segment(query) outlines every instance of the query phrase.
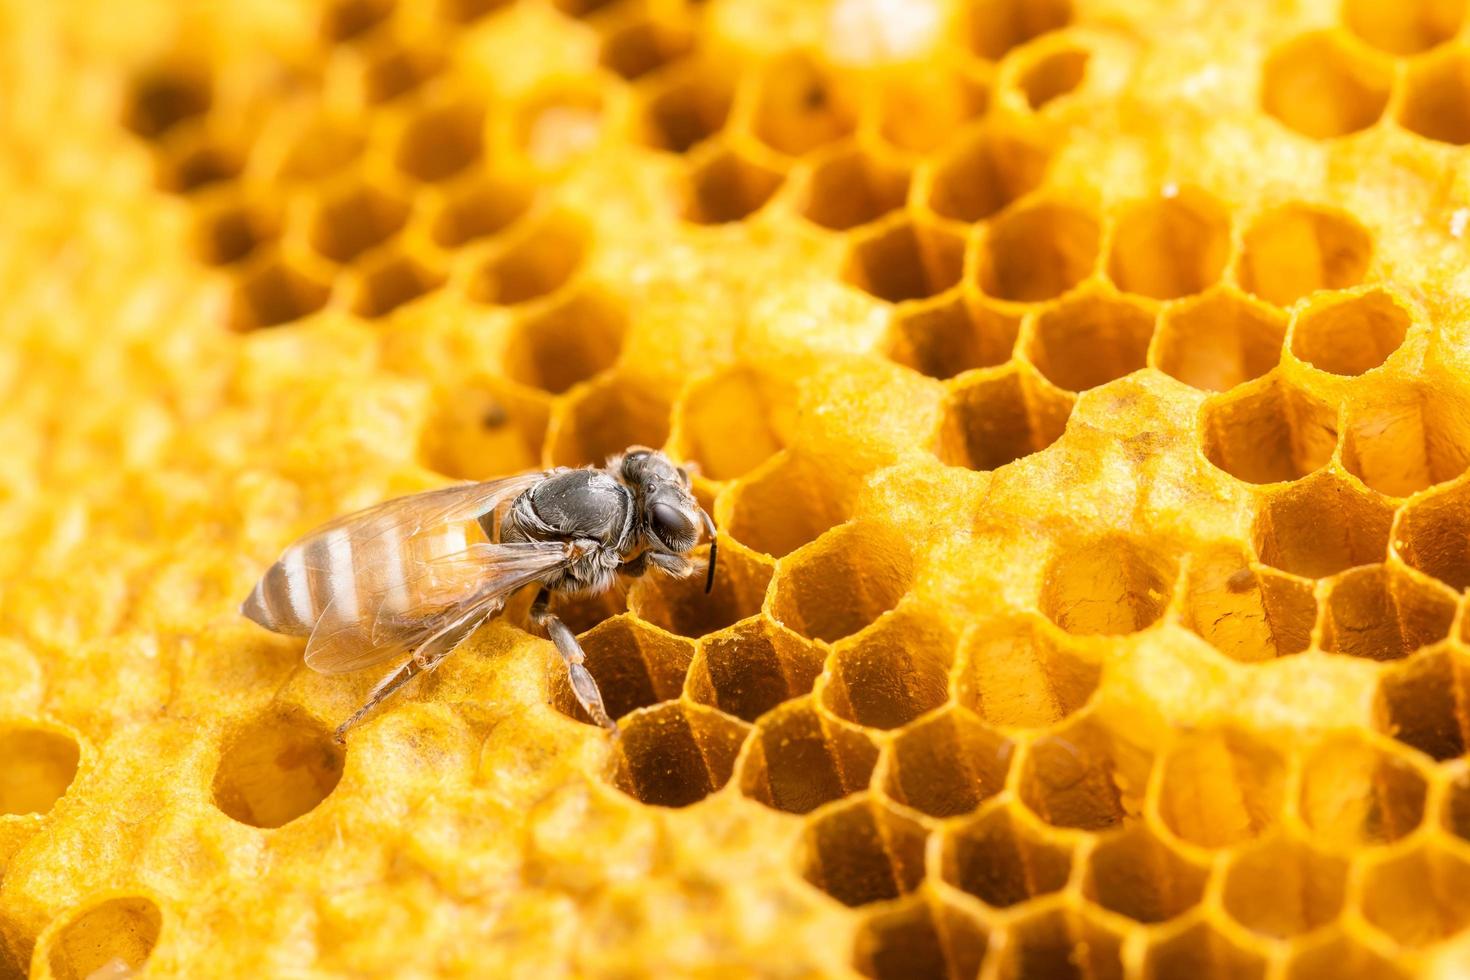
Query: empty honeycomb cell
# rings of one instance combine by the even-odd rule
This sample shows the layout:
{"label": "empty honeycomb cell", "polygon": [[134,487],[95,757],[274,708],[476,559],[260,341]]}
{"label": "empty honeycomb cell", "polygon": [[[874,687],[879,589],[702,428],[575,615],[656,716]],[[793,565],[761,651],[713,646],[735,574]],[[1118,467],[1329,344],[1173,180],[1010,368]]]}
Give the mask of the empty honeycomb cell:
{"label": "empty honeycomb cell", "polygon": [[923,199],[930,209],[941,216],[961,221],[974,222],[987,219],[1038,187],[1044,177],[1050,158],[1050,151],[1039,135],[1018,123],[991,119],[983,122],[958,139],[935,162],[923,181]]}
{"label": "empty honeycomb cell", "polygon": [[496,235],[508,228],[530,209],[535,197],[535,188],[527,181],[500,175],[487,175],[468,184],[457,187],[439,205],[432,221],[431,232],[436,243],[448,248],[456,248],[476,240]]}
{"label": "empty honeycomb cell", "polygon": [[723,787],[732,775],[737,755],[750,727],[705,706],[671,702],[640,711],[621,721],[611,778],[615,786],[643,804],[675,808],[691,805]]}
{"label": "empty honeycomb cell", "polygon": [[1451,759],[1464,754],[1470,742],[1470,667],[1459,654],[1446,648],[1412,657],[1381,676],[1374,710],[1378,728],[1401,742],[1439,760]]}
{"label": "empty honeycomb cell", "polygon": [[234,330],[245,331],[281,325],[303,318],[321,309],[329,299],[330,287],[299,267],[279,256],[274,256],[247,271],[235,285],[230,321]]}
{"label": "empty honeycomb cell", "polygon": [[1067,636],[1035,617],[1009,617],[982,622],[968,631],[960,646],[955,686],[958,702],[994,725],[1015,728],[1042,728],[1063,720],[1081,708],[1097,689],[1100,673],[1098,665],[1081,654]]}
{"label": "empty honeycomb cell", "polygon": [[984,113],[989,104],[990,91],[987,77],[962,65],[943,63],[909,65],[904,73],[885,80],[876,95],[877,129],[882,139],[895,148],[914,153],[928,153],[947,143],[963,123]]}
{"label": "empty honeycomb cell", "polygon": [[1117,933],[1085,913],[1066,908],[1049,908],[1024,915],[1010,925],[996,975],[1000,980],[1120,980],[1124,976],[1120,953],[1122,939]]}
{"label": "empty honeycomb cell", "polygon": [[1159,923],[1173,918],[1195,907],[1202,900],[1208,869],[1180,855],[1172,846],[1158,838],[1143,824],[1132,824],[1100,838],[1088,855],[1083,878],[1083,893],[1089,900],[1106,909],[1142,923]]}
{"label": "empty honeycomb cell", "polygon": [[554,169],[573,162],[593,149],[601,138],[604,130],[605,99],[597,84],[586,79],[557,82],[535,92],[521,102],[513,117],[513,133],[516,145],[525,158],[538,168]]}
{"label": "empty honeycomb cell", "polygon": [[860,923],[854,942],[853,965],[858,972],[875,980],[959,980],[975,977],[989,947],[985,927],[969,914],[940,899],[928,899],[915,897],[870,915]]}
{"label": "empty honeycomb cell", "polygon": [[[1138,805],[1135,797],[1142,789],[1132,784],[1119,769],[1112,737],[1091,720],[1072,723],[1058,733],[1041,736],[1027,747],[1021,772],[1020,798],[1031,810],[1052,826],[1096,831],[1116,826]],[[1125,789],[1131,794],[1125,807]]]}
{"label": "empty honeycomb cell", "polygon": [[1398,515],[1394,539],[1395,549],[1408,565],[1460,591],[1470,589],[1470,480],[1462,478],[1457,482],[1409,502]]}
{"label": "empty honeycomb cell", "polygon": [[773,150],[792,156],[800,156],[849,135],[856,128],[858,101],[852,83],[818,60],[805,54],[794,54],[777,58],[764,67],[755,83],[752,128],[754,135]]}
{"label": "empty honeycomb cell", "polygon": [[[1220,280],[1231,250],[1229,212],[1211,195],[1195,188],[1169,188],[1157,198],[1133,203],[1118,218],[1108,258],[1108,274],[1122,291],[1160,299],[1173,299],[1198,293]],[[1224,329],[1234,332],[1244,325],[1225,320]],[[1236,347],[1237,359],[1245,352]]]}
{"label": "empty honeycomb cell", "polygon": [[1078,392],[1099,386],[1145,367],[1155,323],[1154,313],[1146,306],[1130,299],[1097,292],[1086,292],[1068,298],[1037,315],[1021,344],[1026,356],[1042,374],[1062,390]]}
{"label": "empty honeycomb cell", "polygon": [[604,374],[578,389],[554,412],[548,450],[549,462],[554,466],[602,465],[608,458],[633,446],[660,447],[668,438],[670,406],[650,387],[618,374]]}
{"label": "empty honeycomb cell", "polygon": [[610,589],[601,593],[553,593],[551,608],[576,635],[589,631],[605,621],[628,611],[626,591],[619,589]]}
{"label": "empty honeycomb cell", "polygon": [[1400,750],[1391,751],[1358,734],[1330,737],[1303,759],[1298,808],[1302,819],[1312,830],[1314,844],[1344,851],[1391,843],[1414,831],[1423,820],[1427,790],[1426,777]]}
{"label": "empty honeycomb cell", "polygon": [[676,70],[667,77],[660,78],[658,85],[645,96],[642,132],[644,142],[656,149],[683,154],[723,129],[729,115],[733,98],[733,84],[729,78],[706,64],[693,64]]}
{"label": "empty honeycomb cell", "polygon": [[1261,85],[1262,108],[1292,130],[1314,139],[1327,139],[1355,133],[1376,124],[1387,104],[1393,77],[1392,64],[1385,59],[1349,47],[1336,34],[1324,32],[1305,35],[1275,48],[1265,61]]}
{"label": "empty honeycomb cell", "polygon": [[1233,919],[1255,932],[1270,937],[1289,938],[1309,933],[1333,923],[1343,907],[1348,869],[1347,860],[1317,850],[1307,843],[1291,838],[1272,836],[1232,856],[1225,872],[1222,893],[1223,906]]}
{"label": "empty honeycomb cell", "polygon": [[1194,980],[1263,980],[1267,973],[1268,960],[1258,952],[1243,948],[1207,921],[1200,921],[1179,932],[1157,939],[1149,945],[1144,956],[1142,976],[1146,980],[1173,980],[1178,977]]}
{"label": "empty honeycomb cell", "polygon": [[69,788],[77,774],[81,750],[75,738],[61,728],[12,721],[0,726],[0,757],[6,761],[0,772],[0,816],[15,814],[46,814]]}
{"label": "empty honeycomb cell", "polygon": [[1261,562],[1291,574],[1309,578],[1327,577],[1356,566],[1378,563],[1385,560],[1394,508],[1375,492],[1362,490],[1333,471],[1325,470],[1306,479],[1273,491],[1262,500],[1251,532],[1254,545]]}
{"label": "empty honeycomb cell", "polygon": [[619,0],[552,0],[553,5],[564,14],[576,18],[585,18],[604,10],[612,8]]}
{"label": "empty honeycomb cell", "polygon": [[941,849],[940,866],[944,880],[995,908],[1007,908],[1037,897],[1059,891],[1065,886],[1071,874],[1072,852],[1069,846],[1036,828],[1005,806],[991,806],[981,813],[945,828]]}
{"label": "empty honeycomb cell", "polygon": [[832,468],[791,450],[782,450],[756,471],[736,484],[731,496],[730,519],[721,523],[724,533],[756,551],[781,558],[819,537],[822,533],[846,520],[848,516],[846,494],[839,475]]}
{"label": "empty honeycomb cell", "polygon": [[480,302],[502,305],[513,305],[539,298],[555,291],[569,281],[582,265],[591,246],[589,230],[583,222],[564,212],[556,212],[529,226],[494,252],[473,272],[469,287],[470,297]]}
{"label": "empty honeycomb cell", "polygon": [[1251,293],[1279,306],[1286,306],[1318,289],[1343,289],[1364,281],[1375,249],[1372,235],[1357,221],[1343,212],[1292,202],[1258,216],[1244,234],[1238,273],[1239,283]]}
{"label": "empty honeycomb cell", "polygon": [[484,480],[538,467],[549,418],[549,406],[544,399],[498,382],[477,380],[436,393],[434,410],[421,438],[420,450],[426,466],[438,473],[460,480]]}
{"label": "empty honeycomb cell", "polygon": [[1210,550],[1201,549],[1191,556],[1182,620],[1184,624],[1225,655],[1242,663],[1255,663],[1306,651],[1317,616],[1317,603],[1311,584],[1266,568],[1252,567],[1233,545]]}
{"label": "empty honeycomb cell", "polygon": [[1256,381],[1208,400],[1202,406],[1200,420],[1203,454],[1210,463],[1238,479],[1257,485],[1297,480],[1328,464],[1338,439],[1336,411],[1278,375],[1270,374]]}
{"label": "empty honeycomb cell", "polygon": [[442,71],[444,67],[444,58],[431,48],[414,48],[395,45],[389,45],[372,53],[363,66],[359,82],[362,101],[374,105],[386,103],[411,93]]}
{"label": "empty honeycomb cell", "polygon": [[1416,848],[1384,859],[1366,869],[1360,898],[1363,916],[1397,942],[1408,947],[1427,946],[1455,935],[1470,924],[1470,863],[1457,854],[1432,844],[1422,844]]}
{"label": "empty honeycomb cell", "polygon": [[967,0],[964,7],[967,35],[971,49],[982,58],[998,60],[1012,48],[1041,35],[1067,26],[1072,21],[1073,13],[1071,0]]}
{"label": "empty honeycomb cell", "polygon": [[147,140],[158,140],[182,123],[205,115],[213,104],[213,86],[208,72],[202,66],[180,63],[157,66],[141,74],[132,84],[126,96],[122,119],[128,129]]}
{"label": "empty honeycomb cell", "polygon": [[325,8],[321,25],[321,32],[324,39],[332,43],[342,43],[362,38],[387,21],[392,15],[396,5],[394,0],[336,0]]}
{"label": "empty honeycomb cell", "polygon": [[1069,633],[1119,635],[1144,630],[1160,619],[1167,607],[1177,573],[1176,559],[1149,543],[1130,536],[1113,534],[1067,543],[1057,548],[1048,564],[1039,601],[1040,609],[1048,618]]}
{"label": "empty honeycomb cell", "polygon": [[1041,49],[1021,67],[1017,80],[1018,87],[1031,109],[1038,110],[1079,88],[1085,80],[1090,54],[1086,49],[1068,45],[1059,45]]}
{"label": "empty honeycomb cell", "polygon": [[1458,31],[1463,20],[1465,0],[1408,0],[1402,3],[1387,4],[1371,0],[1343,0],[1342,21],[1357,36],[1378,49],[1397,55],[1413,55],[1430,49],[1452,38]]}
{"label": "empty honeycomb cell", "polygon": [[1410,68],[1406,76],[1404,95],[1398,118],[1399,123],[1408,130],[1432,140],[1458,146],[1470,143],[1470,53],[1456,47]]}
{"label": "empty honeycomb cell", "polygon": [[473,23],[495,12],[511,6],[515,0],[441,0],[437,8],[441,17],[458,24],[468,24]]}
{"label": "empty honeycomb cell", "polygon": [[1098,259],[1101,233],[1098,218],[1088,210],[1054,201],[1037,201],[1008,211],[994,220],[983,239],[978,268],[979,284],[986,294],[1000,299],[1021,302],[1035,302],[1053,299],[1075,286],[1094,272]]}
{"label": "empty honeycomb cell", "polygon": [[1324,650],[1378,661],[1400,659],[1447,636],[1456,612],[1455,596],[1446,589],[1414,579],[1396,566],[1378,564],[1352,570],[1333,582],[1326,604],[1321,645]]}
{"label": "empty honeycomb cell", "polygon": [[144,896],[119,896],[108,898],[70,915],[62,926],[43,938],[41,952],[54,980],[107,980],[132,976],[144,969],[158,942],[164,923],[163,913],[154,901]]}
{"label": "empty honeycomb cell", "polygon": [[1270,744],[1233,728],[1201,729],[1183,736],[1164,753],[1155,771],[1155,794],[1157,810],[1164,824],[1181,839],[1206,848],[1225,848],[1254,839],[1276,824],[1282,807],[1286,777],[1284,760]]}
{"label": "empty honeycomb cell", "polygon": [[694,44],[693,34],[687,26],[672,19],[641,15],[616,28],[604,38],[600,55],[600,63],[625,79],[631,81],[638,79],[684,57],[692,51]]}
{"label": "empty honeycomb cell", "polygon": [[1294,355],[1318,368],[1338,375],[1355,376],[1382,365],[1403,342],[1412,322],[1411,314],[1394,296],[1377,288],[1354,295],[1329,297],[1310,305],[1296,314],[1291,332],[1291,350]]}
{"label": "empty honeycomb cell", "polygon": [[326,178],[345,169],[362,155],[366,142],[358,120],[338,115],[319,114],[298,120],[281,148],[279,159],[264,170],[284,181],[310,182]]}
{"label": "empty honeycomb cell", "polygon": [[913,574],[913,561],[909,544],[894,527],[874,522],[850,522],[822,535],[818,540],[783,561],[777,573],[772,611],[777,620],[806,637],[831,642],[856,633],[898,604],[910,584]]}
{"label": "empty honeycomb cell", "polygon": [[1457,837],[1465,841],[1470,841],[1470,774],[1462,769],[1446,786],[1443,808],[1443,818],[1446,828]]}
{"label": "empty honeycomb cell", "polygon": [[342,774],[344,751],[325,724],[299,708],[279,703],[234,726],[224,738],[213,779],[212,796],[215,805],[228,817],[253,827],[277,828],[314,810],[335,789]]}
{"label": "empty honeycomb cell", "polygon": [[355,299],[352,305],[354,312],[366,318],[384,317],[405,305],[432,293],[445,283],[446,276],[442,271],[411,255],[390,252],[384,254],[358,274]]}
{"label": "empty honeycomb cell", "polygon": [[1294,950],[1284,974],[1287,980],[1407,980],[1408,974],[1378,953],[1345,934],[1336,934],[1317,944]]}
{"label": "empty honeycomb cell", "polygon": [[895,729],[946,702],[948,695],[948,671],[954,655],[954,638],[930,615],[898,610],[852,640],[838,644],[828,664],[829,681],[824,690],[824,703],[839,716],[865,726],[883,729]]}
{"label": "empty honeycomb cell", "polygon": [[993,470],[1047,448],[1062,435],[1073,406],[1074,396],[1059,390],[1026,369],[1015,368],[962,379],[947,392],[937,444],[937,453],[945,464],[984,471]]}
{"label": "empty honeycomb cell", "polygon": [[315,207],[310,226],[309,238],[313,248],[324,257],[340,263],[349,263],[393,237],[406,224],[410,210],[410,203],[397,194],[371,184],[352,182],[319,201]]}
{"label": "empty honeycomb cell", "polygon": [[1442,386],[1417,383],[1404,386],[1380,386],[1372,398],[1352,402],[1346,411],[1343,456],[1344,467],[1374,490],[1395,497],[1406,497],[1431,486],[1454,479],[1470,467],[1470,403],[1458,393]]}
{"label": "empty honeycomb cell", "polygon": [[604,291],[580,290],[562,298],[549,307],[518,319],[507,340],[504,352],[503,369],[508,377],[523,384],[555,394],[560,394],[612,367],[621,353],[628,317],[622,303]]}
{"label": "empty honeycomb cell", "polygon": [[1288,320],[1279,310],[1226,287],[1166,308],[1161,315],[1150,358],[1160,370],[1193,387],[1208,391],[1224,391],[1264,375],[1279,363]]}
{"label": "empty honeycomb cell", "polygon": [[779,170],[758,161],[745,152],[722,145],[715,145],[697,161],[692,160],[683,193],[682,216],[689,222],[715,225],[742,221],[752,216],[764,206],[784,183],[785,175]]}
{"label": "empty honeycomb cell", "polygon": [[807,823],[803,836],[801,867],[803,878],[838,901],[852,907],[893,899],[913,891],[923,881],[926,832],[922,826],[889,807],[878,798],[863,795],[827,810]]}
{"label": "empty honeycomb cell", "polygon": [[690,384],[676,407],[680,433],[676,437],[682,456],[698,465],[700,474],[714,480],[731,480],[745,476],[781,451],[797,424],[796,394],[794,386],[778,377],[742,366],[714,371]]}
{"label": "empty honeycomb cell", "polygon": [[[931,302],[908,306],[894,313],[884,347],[888,357],[930,377],[945,380],[970,370],[998,366],[1010,359],[1020,327],[1020,318],[1010,311],[1002,310],[982,299],[961,292],[941,295]],[[987,428],[985,416],[975,419],[979,427]],[[956,408],[956,414],[965,415],[963,408]],[[1007,425],[1002,431],[1015,431]]]}
{"label": "empty honeycomb cell", "polygon": [[813,644],[765,617],[740,622],[728,629],[703,638],[699,645],[686,689],[690,697],[747,721],[753,721],[784,702],[808,693],[822,669],[823,657]]}
{"label": "empty honeycomb cell", "polygon": [[[681,691],[693,654],[693,644],[650,628],[640,620],[628,615],[618,615],[604,621],[579,636],[579,641],[586,655],[586,666],[601,691],[609,717],[619,720],[637,709],[676,699]],[[552,681],[552,701],[559,711],[586,723],[592,723],[571,690],[564,668],[559,659],[548,657]]]}
{"label": "empty honeycomb cell", "polygon": [[714,587],[709,592],[705,592],[705,576],[697,572],[679,580],[652,570],[633,586],[629,595],[630,609],[644,620],[677,635],[697,637],[716,632],[759,613],[773,569],[770,561],[741,548],[725,548],[719,556]]}
{"label": "empty honeycomb cell", "polygon": [[757,722],[751,749],[741,766],[740,787],[743,794],[773,809],[802,814],[865,789],[878,758],[879,750],[866,733],[816,710],[808,697],[777,707]]}
{"label": "empty honeycomb cell", "polygon": [[803,217],[819,226],[834,230],[847,230],[872,221],[904,206],[909,191],[910,173],[906,165],[879,155],[856,144],[847,144],[813,162],[802,186],[799,210]]}
{"label": "empty honeycomb cell", "polygon": [[887,747],[888,761],[884,790],[891,799],[932,816],[944,818],[971,812],[1003,788],[1014,751],[1013,743],[963,710],[951,708],[902,729]]}
{"label": "empty honeycomb cell", "polygon": [[247,259],[261,247],[273,241],[279,233],[279,221],[274,209],[249,202],[231,199],[204,211],[199,215],[195,237],[197,255],[206,264],[220,266],[236,264]]}
{"label": "empty honeycomb cell", "polygon": [[850,244],[842,275],[847,282],[882,300],[895,303],[935,296],[958,283],[962,273],[965,246],[964,239],[945,228],[904,216],[859,234]]}
{"label": "empty honeycomb cell", "polygon": [[484,109],[477,103],[463,101],[435,104],[422,108],[409,119],[399,135],[395,157],[396,167],[407,176],[430,183],[446,180],[464,171],[480,158],[483,148]]}
{"label": "empty honeycomb cell", "polygon": [[189,194],[228,182],[239,176],[244,168],[244,155],[240,148],[204,130],[197,130],[187,133],[180,133],[180,139],[171,142],[163,156],[159,158],[158,177],[160,188],[178,194]]}

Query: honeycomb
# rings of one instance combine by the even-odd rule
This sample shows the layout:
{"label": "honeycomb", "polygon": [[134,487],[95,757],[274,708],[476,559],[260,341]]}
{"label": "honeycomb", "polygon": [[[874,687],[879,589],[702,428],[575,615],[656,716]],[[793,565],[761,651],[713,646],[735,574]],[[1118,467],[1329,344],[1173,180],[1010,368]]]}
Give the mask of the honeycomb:
{"label": "honeycomb", "polygon": [[[1465,0],[956,0],[274,0],[227,4],[0,1],[0,294],[0,526],[0,978],[681,976],[1355,980],[1470,975],[1470,129],[1470,33]],[[336,746],[329,735],[378,677],[322,678],[301,665],[302,644],[245,623],[236,604],[281,546],[325,519],[388,496],[543,466],[591,464],[633,443],[660,447],[699,468],[696,489],[721,528],[717,585],[647,578],[616,594],[561,601],[622,732],[613,740],[580,713],[549,642],[527,629],[525,597]]]}

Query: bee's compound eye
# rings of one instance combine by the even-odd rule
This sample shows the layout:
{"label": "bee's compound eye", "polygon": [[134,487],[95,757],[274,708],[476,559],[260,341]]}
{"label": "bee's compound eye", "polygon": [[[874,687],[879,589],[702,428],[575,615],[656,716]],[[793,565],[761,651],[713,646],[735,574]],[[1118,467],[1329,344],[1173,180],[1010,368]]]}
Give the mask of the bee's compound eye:
{"label": "bee's compound eye", "polygon": [[650,528],[656,537],[669,548],[679,551],[688,550],[697,541],[697,532],[693,522],[688,515],[678,508],[668,503],[656,502],[650,506]]}

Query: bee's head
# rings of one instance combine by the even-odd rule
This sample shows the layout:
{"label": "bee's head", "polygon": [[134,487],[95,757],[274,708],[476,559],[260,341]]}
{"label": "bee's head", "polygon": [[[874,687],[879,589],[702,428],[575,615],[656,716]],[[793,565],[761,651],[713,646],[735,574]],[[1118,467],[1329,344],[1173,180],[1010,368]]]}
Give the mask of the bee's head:
{"label": "bee's head", "polygon": [[635,492],[650,547],[683,555],[697,547],[702,530],[708,530],[711,550],[706,590],[712,585],[715,563],[715,529],[712,521],[691,492],[689,472],[677,466],[661,452],[639,447],[628,450],[617,463],[617,471],[621,480]]}

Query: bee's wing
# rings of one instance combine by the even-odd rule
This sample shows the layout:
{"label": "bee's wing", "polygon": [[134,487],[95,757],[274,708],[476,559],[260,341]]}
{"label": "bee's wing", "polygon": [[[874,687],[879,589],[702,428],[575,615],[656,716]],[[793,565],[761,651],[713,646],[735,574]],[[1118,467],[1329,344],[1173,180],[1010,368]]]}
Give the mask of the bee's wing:
{"label": "bee's wing", "polygon": [[568,542],[517,542],[473,545],[463,551],[422,562],[405,574],[382,566],[360,569],[355,594],[336,596],[322,612],[309,639],[304,658],[309,667],[323,674],[337,674],[368,667],[414,650],[450,626],[493,614],[511,593],[569,562],[576,554]]}
{"label": "bee's wing", "polygon": [[313,537],[340,529],[348,529],[355,545],[361,545],[390,534],[406,540],[424,531],[445,525],[471,521],[510,501],[546,477],[543,472],[532,472],[484,482],[462,483],[392,499],[340,517],[314,530],[309,536]]}

